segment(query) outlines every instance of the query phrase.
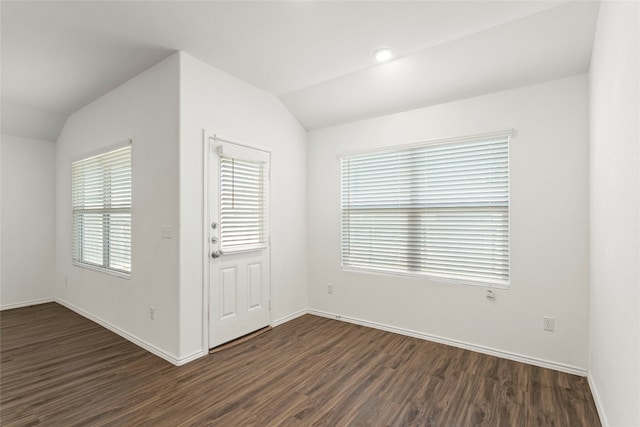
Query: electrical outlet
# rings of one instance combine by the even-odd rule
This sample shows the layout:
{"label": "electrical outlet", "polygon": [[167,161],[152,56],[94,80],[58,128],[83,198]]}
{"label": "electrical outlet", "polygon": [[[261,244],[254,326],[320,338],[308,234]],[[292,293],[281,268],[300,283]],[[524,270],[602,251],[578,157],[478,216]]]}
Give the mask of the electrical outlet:
{"label": "electrical outlet", "polygon": [[546,316],[542,319],[544,319],[544,330],[547,331],[553,332],[554,330],[554,319],[555,318]]}
{"label": "electrical outlet", "polygon": [[334,285],[332,283],[328,283],[327,288],[328,295],[329,294],[333,294],[334,292]]}
{"label": "electrical outlet", "polygon": [[149,310],[149,316],[150,320],[155,320],[155,311],[156,311],[155,307],[150,307]]}

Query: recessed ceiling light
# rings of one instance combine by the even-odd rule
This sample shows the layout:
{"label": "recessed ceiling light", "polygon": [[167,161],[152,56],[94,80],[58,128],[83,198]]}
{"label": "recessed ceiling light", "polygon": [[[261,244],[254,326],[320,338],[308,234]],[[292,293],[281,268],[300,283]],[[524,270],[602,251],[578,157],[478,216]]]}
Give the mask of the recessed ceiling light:
{"label": "recessed ceiling light", "polygon": [[391,59],[392,57],[392,53],[390,49],[385,48],[377,50],[373,53],[377,61],[381,62],[385,62]]}

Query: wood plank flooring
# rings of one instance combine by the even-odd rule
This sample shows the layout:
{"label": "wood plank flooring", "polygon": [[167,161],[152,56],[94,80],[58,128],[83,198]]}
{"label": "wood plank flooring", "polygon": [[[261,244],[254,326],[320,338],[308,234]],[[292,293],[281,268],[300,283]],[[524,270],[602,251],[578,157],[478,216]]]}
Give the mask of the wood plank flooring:
{"label": "wood plank flooring", "polygon": [[585,378],[536,367],[434,343],[328,319],[306,315],[278,327],[245,343],[205,357],[181,367],[175,367],[94,323],[55,303],[1,312],[0,421],[1,426],[278,426],[600,426],[596,410]]}

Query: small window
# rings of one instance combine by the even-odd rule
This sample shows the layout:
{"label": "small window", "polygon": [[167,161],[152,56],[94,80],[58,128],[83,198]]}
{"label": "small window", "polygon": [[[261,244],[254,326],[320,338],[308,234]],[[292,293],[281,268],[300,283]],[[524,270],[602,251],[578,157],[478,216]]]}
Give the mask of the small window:
{"label": "small window", "polygon": [[342,268],[388,273],[404,274],[471,283],[509,286],[509,136],[439,142],[341,158],[342,206]]}
{"label": "small window", "polygon": [[232,252],[263,249],[266,245],[265,212],[266,196],[265,198],[266,182],[265,176],[266,170],[264,161],[257,161],[220,155],[220,248],[228,253]]}
{"label": "small window", "polygon": [[72,163],[72,200],[73,260],[75,265],[99,269],[127,276],[131,274],[131,187],[132,182],[131,163],[131,143],[101,154],[86,158]]}

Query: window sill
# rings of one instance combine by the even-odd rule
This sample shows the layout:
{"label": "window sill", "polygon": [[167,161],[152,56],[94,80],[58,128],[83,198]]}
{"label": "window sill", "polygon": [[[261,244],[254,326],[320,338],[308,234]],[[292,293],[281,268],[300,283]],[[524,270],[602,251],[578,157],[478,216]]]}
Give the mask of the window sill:
{"label": "window sill", "polygon": [[98,266],[90,264],[77,261],[73,261],[74,266],[83,268],[103,273],[125,279],[130,280],[131,277],[131,273],[127,273]]}
{"label": "window sill", "polygon": [[471,279],[445,277],[432,275],[397,272],[392,272],[384,270],[369,269],[365,268],[349,267],[342,266],[341,271],[349,273],[366,274],[376,275],[390,277],[403,277],[408,279],[427,280],[434,282],[454,283],[462,285],[487,288],[500,289],[510,289],[510,283],[487,282],[470,280]]}

